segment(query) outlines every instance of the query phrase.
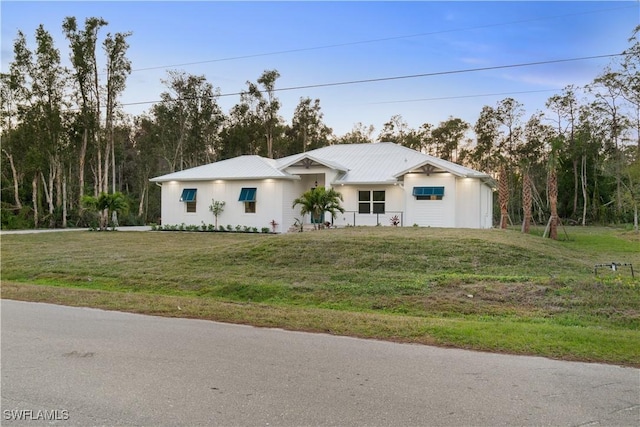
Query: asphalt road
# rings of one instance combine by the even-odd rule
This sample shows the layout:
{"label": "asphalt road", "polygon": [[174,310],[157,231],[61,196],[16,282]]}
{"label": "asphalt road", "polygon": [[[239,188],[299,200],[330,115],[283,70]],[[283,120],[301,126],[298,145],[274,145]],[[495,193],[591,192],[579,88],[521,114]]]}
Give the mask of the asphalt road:
{"label": "asphalt road", "polygon": [[640,370],[599,364],[562,362],[543,358],[502,355],[250,327],[196,320],[163,318],[106,311],[1,300],[2,425],[243,426],[358,426],[525,426],[640,425]]}

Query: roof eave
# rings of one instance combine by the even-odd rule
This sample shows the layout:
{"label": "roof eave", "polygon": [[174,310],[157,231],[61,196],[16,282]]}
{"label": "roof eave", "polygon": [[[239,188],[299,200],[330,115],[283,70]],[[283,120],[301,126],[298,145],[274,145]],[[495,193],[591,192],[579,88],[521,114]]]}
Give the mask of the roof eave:
{"label": "roof eave", "polygon": [[394,178],[398,178],[407,174],[416,169],[426,165],[430,165],[434,167],[443,171],[459,177],[469,177],[464,175],[442,166],[441,165],[434,164],[428,160],[417,164],[394,175]]}
{"label": "roof eave", "polygon": [[181,179],[159,177],[150,179],[150,182],[173,182],[171,181],[180,182],[194,182],[217,181],[242,181],[263,180],[267,179],[288,180],[298,180],[302,179],[298,176],[291,175],[287,176],[270,176],[248,177],[218,177],[196,178],[179,178]]}
{"label": "roof eave", "polygon": [[340,181],[340,180],[332,182],[332,185],[395,185],[399,183],[400,183],[400,181],[396,179],[392,179],[394,180],[374,181]]}
{"label": "roof eave", "polygon": [[326,167],[343,172],[347,172],[349,169],[341,165],[334,162],[319,158],[315,156],[305,154],[284,164],[279,167],[279,170],[283,170],[290,167],[304,159],[308,159],[313,161]]}

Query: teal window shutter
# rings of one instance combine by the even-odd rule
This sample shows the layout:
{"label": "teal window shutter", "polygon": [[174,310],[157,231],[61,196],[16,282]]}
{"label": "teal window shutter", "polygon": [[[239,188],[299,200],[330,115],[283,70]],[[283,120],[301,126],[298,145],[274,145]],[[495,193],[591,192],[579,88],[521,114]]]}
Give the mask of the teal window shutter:
{"label": "teal window shutter", "polygon": [[241,202],[254,202],[256,201],[256,197],[257,189],[255,188],[242,188],[240,193],[239,200]]}
{"label": "teal window shutter", "polygon": [[438,196],[443,196],[444,194],[444,187],[414,187],[413,190],[413,196],[429,196],[433,195]]}
{"label": "teal window shutter", "polygon": [[196,198],[197,189],[183,189],[180,199],[181,202],[193,202],[197,199]]}
{"label": "teal window shutter", "polygon": [[414,196],[420,199],[425,198],[429,198],[432,196],[436,196],[436,198],[441,199],[444,195],[444,187],[434,187],[428,186],[430,187],[413,187],[413,196]]}

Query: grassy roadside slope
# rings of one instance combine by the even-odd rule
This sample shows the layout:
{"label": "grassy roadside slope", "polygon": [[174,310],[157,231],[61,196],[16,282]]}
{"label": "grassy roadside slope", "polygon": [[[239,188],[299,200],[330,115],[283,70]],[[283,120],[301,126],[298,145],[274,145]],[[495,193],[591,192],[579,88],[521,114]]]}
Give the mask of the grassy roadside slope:
{"label": "grassy roadside slope", "polygon": [[600,278],[593,277],[594,263],[628,262],[640,267],[640,241],[637,234],[602,228],[567,228],[568,239],[555,242],[509,230],[462,230],[378,227],[341,229],[283,235],[219,233],[127,232],[81,232],[2,236],[2,297],[171,316],[193,317],[223,321],[483,350],[640,366],[640,280],[603,271]]}

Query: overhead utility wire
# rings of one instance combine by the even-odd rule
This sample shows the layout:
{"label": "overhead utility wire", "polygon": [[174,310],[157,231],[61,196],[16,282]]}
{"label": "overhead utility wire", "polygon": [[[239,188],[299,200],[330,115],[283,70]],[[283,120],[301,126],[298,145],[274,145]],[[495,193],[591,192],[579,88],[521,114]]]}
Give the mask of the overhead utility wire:
{"label": "overhead utility wire", "polygon": [[502,23],[489,24],[464,28],[459,28],[407,35],[387,37],[383,38],[341,43],[311,47],[259,53],[207,60],[184,63],[179,64],[155,66],[133,69],[132,72],[171,68],[176,67],[237,60],[284,54],[326,49],[341,47],[375,43],[379,42],[421,37],[462,31],[482,29],[543,20],[564,18],[573,16],[604,12],[630,8],[631,6],[622,7],[581,12],[569,14],[548,17],[533,18]]}
{"label": "overhead utility wire", "polygon": [[[575,58],[524,63],[476,68],[435,72],[397,76],[357,80],[350,81],[308,85],[285,88],[275,89],[275,91],[284,91],[304,89],[321,87],[336,86],[367,83],[425,77],[483,71],[541,65],[557,63],[570,62],[583,60],[598,59],[619,56],[623,54],[609,54],[603,55]],[[231,95],[227,93],[225,96]]]}
{"label": "overhead utility wire", "polygon": [[[609,58],[624,55],[621,53],[616,54],[610,54],[575,58],[543,61],[495,66],[435,72],[407,75],[377,78],[328,83],[315,84],[272,89],[275,92],[280,92],[325,87],[329,87],[368,83],[425,77],[429,77],[442,75],[459,74],[473,72],[523,67],[549,64],[571,62],[595,59]],[[145,101],[120,104],[123,106],[149,104],[153,104],[163,102],[161,99],[154,101]],[[243,95],[243,92],[233,92],[235,93],[217,94],[212,97],[222,97]],[[179,100],[192,99],[190,98],[180,98]]]}
{"label": "overhead utility wire", "polygon": [[563,89],[547,89],[524,91],[519,91],[496,93],[475,94],[469,95],[452,96],[442,97],[424,98],[404,100],[386,101],[368,103],[373,105],[382,104],[408,103],[413,102],[433,101],[440,100],[460,99],[469,98],[473,98],[493,96],[513,95],[520,94],[540,93],[557,91]]}

